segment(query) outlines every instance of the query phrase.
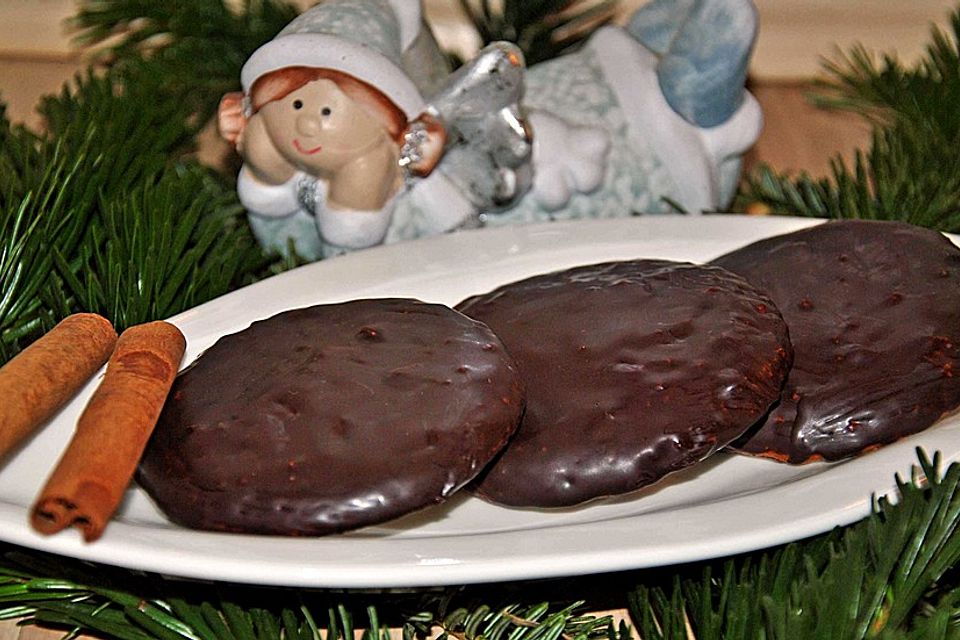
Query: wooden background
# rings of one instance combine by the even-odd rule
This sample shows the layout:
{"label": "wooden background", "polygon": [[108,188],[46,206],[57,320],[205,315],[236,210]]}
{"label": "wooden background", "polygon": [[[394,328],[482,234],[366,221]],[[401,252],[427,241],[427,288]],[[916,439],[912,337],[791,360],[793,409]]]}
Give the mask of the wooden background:
{"label": "wooden background", "polygon": [[[827,174],[830,159],[839,154],[849,159],[856,148],[865,148],[869,141],[869,131],[853,116],[823,112],[811,107],[806,99],[810,79],[817,74],[822,56],[833,56],[837,47],[846,50],[858,41],[875,51],[895,53],[907,62],[916,59],[926,41],[932,21],[943,25],[953,3],[936,0],[756,0],[761,13],[761,33],[751,71],[750,87],[763,107],[766,123],[763,135],[748,159],[750,163],[765,162],[785,171],[805,171],[817,176]],[[57,91],[83,64],[82,55],[71,49],[62,22],[73,12],[73,0],[0,0],[0,99],[8,104],[8,115],[15,121],[41,128],[42,124],[32,109],[40,95]],[[461,21],[451,0],[427,0],[429,14],[439,39],[447,46],[469,51],[474,40],[469,28]],[[0,640],[46,640],[62,636],[58,633],[0,622]],[[625,9],[638,5],[643,0],[624,0]]]}

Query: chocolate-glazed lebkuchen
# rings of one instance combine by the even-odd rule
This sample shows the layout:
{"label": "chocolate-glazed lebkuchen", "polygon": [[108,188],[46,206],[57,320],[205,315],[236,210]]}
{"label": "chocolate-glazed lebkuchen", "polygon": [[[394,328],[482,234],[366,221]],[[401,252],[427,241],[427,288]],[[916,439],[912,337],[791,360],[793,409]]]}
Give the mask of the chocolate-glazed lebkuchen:
{"label": "chocolate-glazed lebkuchen", "polygon": [[476,487],[478,494],[494,502],[511,506],[552,507],[575,505],[595,498],[630,492],[707,457],[741,434],[763,416],[778,397],[791,358],[786,326],[772,301],[740,277],[719,268],[657,260],[638,260],[586,266],[529,278],[465,300],[456,308],[493,328],[517,362],[527,390],[527,409],[517,433]]}
{"label": "chocolate-glazed lebkuchen", "polygon": [[713,263],[740,274],[772,296],[787,322],[796,357],[780,403],[757,432],[736,447],[740,451],[794,463],[845,458],[923,430],[960,405],[960,249],[938,232],[901,223],[853,220],[830,222],[797,232],[765,239],[716,259]]}
{"label": "chocolate-glazed lebkuchen", "polygon": [[287,535],[320,535],[379,523],[442,501],[473,478],[503,446],[517,426],[522,410],[522,385],[513,362],[490,329],[445,306],[390,298],[316,306],[282,313],[220,340],[179,376],[140,466],[138,480],[173,522],[197,529]]}

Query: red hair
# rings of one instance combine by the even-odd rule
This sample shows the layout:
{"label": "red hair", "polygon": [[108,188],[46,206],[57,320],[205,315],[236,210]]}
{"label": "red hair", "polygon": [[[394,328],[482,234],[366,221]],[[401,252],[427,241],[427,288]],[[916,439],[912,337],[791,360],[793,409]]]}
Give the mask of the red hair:
{"label": "red hair", "polygon": [[331,80],[348,96],[359,104],[385,125],[392,137],[401,144],[407,124],[407,116],[399,107],[384,94],[373,86],[345,73],[330,69],[298,66],[283,68],[263,75],[254,82],[249,92],[252,110],[256,112],[266,104],[283,98],[309,83],[321,79]]}

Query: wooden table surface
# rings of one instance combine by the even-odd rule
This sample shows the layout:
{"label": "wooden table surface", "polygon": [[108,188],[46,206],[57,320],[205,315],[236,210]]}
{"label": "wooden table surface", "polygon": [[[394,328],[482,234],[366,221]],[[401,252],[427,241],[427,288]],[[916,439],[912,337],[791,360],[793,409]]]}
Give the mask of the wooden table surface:
{"label": "wooden table surface", "polygon": [[[748,165],[765,162],[780,170],[806,171],[815,176],[825,175],[829,169],[829,160],[839,153],[848,158],[856,148],[865,148],[869,141],[869,130],[856,118],[848,115],[823,112],[810,106],[805,97],[810,88],[807,84],[753,81],[752,90],[763,107],[766,123],[763,135],[748,158]],[[12,119],[35,127],[42,125],[32,109],[40,95],[57,91],[82,65],[78,59],[37,59],[0,56],[0,98],[8,104],[8,114]],[[0,640],[45,640],[62,637],[62,633],[30,627],[18,627],[14,622],[0,622]]]}

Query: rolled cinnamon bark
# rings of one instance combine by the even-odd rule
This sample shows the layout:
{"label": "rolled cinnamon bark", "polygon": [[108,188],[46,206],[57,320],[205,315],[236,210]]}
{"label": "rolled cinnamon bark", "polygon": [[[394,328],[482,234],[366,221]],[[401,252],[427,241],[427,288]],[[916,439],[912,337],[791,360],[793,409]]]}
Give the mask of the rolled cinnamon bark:
{"label": "rolled cinnamon bark", "polygon": [[31,515],[31,524],[40,533],[51,534],[73,525],[78,527],[88,543],[99,538],[122,498],[154,427],[176,374],[185,349],[185,339],[177,327],[165,322],[154,322],[133,327],[123,332],[108,363],[104,379],[79,418],[75,434],[36,502]]}
{"label": "rolled cinnamon bark", "polygon": [[0,461],[68,402],[108,359],[117,341],[117,334],[109,321],[101,316],[90,313],[79,313],[67,317],[46,334],[30,345],[0,369]]}

